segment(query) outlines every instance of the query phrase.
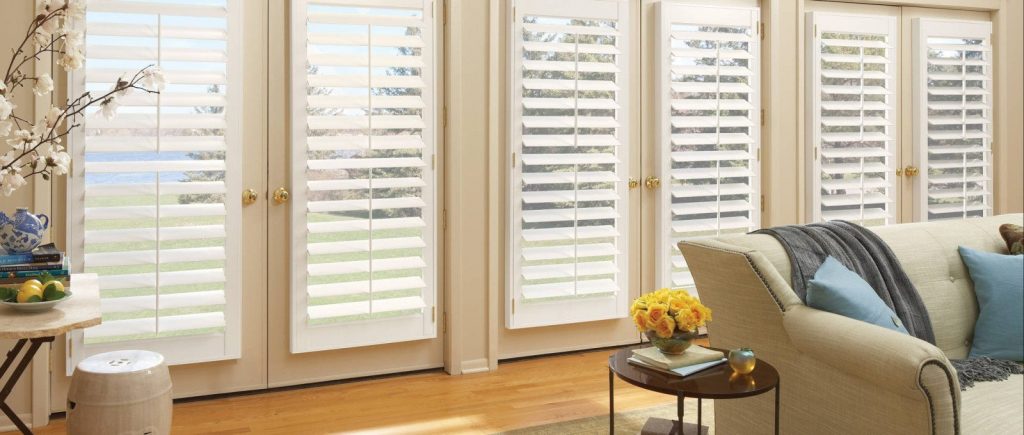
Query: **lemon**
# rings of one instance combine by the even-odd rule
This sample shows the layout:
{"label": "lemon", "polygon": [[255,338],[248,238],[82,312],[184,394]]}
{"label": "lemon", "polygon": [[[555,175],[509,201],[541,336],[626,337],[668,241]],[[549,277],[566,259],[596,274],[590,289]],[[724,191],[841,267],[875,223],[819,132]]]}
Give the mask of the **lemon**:
{"label": "lemon", "polygon": [[65,292],[64,285],[59,281],[49,281],[43,288],[43,299],[46,301],[51,301],[61,299],[65,296]]}
{"label": "lemon", "polygon": [[42,288],[42,283],[37,279],[31,279],[24,282],[23,285],[33,285],[37,287]]}
{"label": "lemon", "polygon": [[[32,281],[28,281],[22,284],[17,296],[17,302],[22,303],[39,302],[43,300],[43,291],[40,285],[36,284],[39,281],[32,280]],[[31,282],[35,281],[35,283]]]}

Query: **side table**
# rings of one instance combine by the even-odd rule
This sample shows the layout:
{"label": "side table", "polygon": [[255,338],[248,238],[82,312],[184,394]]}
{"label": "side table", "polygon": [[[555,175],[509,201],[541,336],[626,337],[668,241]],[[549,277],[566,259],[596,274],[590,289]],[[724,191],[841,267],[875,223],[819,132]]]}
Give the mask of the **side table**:
{"label": "side table", "polygon": [[[755,396],[774,390],[775,394],[774,433],[779,434],[780,379],[777,370],[767,362],[758,359],[754,371],[747,375],[736,374],[729,365],[725,363],[685,377],[681,377],[629,363],[628,359],[632,354],[633,347],[619,350],[609,358],[609,423],[610,433],[614,434],[614,380],[615,376],[637,387],[677,397],[677,414],[679,431],[674,433],[686,434],[690,433],[703,434],[707,429],[702,423],[701,399],[731,399]],[[684,400],[688,397],[698,399],[698,417],[696,426],[683,423],[684,409]]]}
{"label": "side table", "polygon": [[[56,336],[75,330],[101,324],[101,314],[97,276],[93,274],[73,274],[69,286],[73,293],[73,297],[50,310],[36,313],[22,313],[6,307],[0,308],[0,338],[17,340],[0,367],[1,379],[13,365],[14,368],[9,378],[0,390],[0,409],[24,435],[33,433],[6,402],[14,387],[42,344],[54,341]],[[25,346],[29,345],[19,361],[15,363]]]}

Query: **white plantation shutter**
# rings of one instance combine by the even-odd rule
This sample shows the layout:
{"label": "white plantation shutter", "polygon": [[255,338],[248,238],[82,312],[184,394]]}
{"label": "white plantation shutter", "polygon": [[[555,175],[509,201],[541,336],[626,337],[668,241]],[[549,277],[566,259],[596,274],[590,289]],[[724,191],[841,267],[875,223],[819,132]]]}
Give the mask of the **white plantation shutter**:
{"label": "white plantation shutter", "polygon": [[992,212],[992,172],[991,151],[992,129],[992,68],[991,23],[915,19],[913,48],[914,94],[914,138],[915,162],[922,172],[915,181],[916,220],[927,220],[989,216]]}
{"label": "white plantation shutter", "polygon": [[433,2],[424,0],[294,0],[292,42],[293,178],[292,353],[360,346],[436,337],[435,214],[435,122],[436,56]]}
{"label": "white plantation shutter", "polygon": [[153,64],[164,69],[169,85],[158,96],[135,91],[121,99],[118,117],[107,120],[92,108],[70,141],[75,162],[69,189],[69,216],[70,250],[75,270],[99,274],[103,323],[72,337],[73,361],[98,352],[124,348],[153,350],[162,353],[171,365],[240,357],[240,225],[241,141],[240,132],[241,0],[199,0],[183,4],[173,2],[93,0],[87,2],[85,67],[71,76],[72,95],[89,90],[95,97],[109,90],[119,76]]}
{"label": "white plantation shutter", "polygon": [[659,231],[657,274],[660,286],[693,289],[693,279],[676,244],[683,239],[747,232],[760,227],[759,179],[760,106],[758,9],[753,8],[706,7],[659,3],[658,54],[659,59],[656,95],[658,102],[658,159],[662,183],[656,213]]}
{"label": "white plantation shutter", "polygon": [[811,12],[809,34],[813,39],[808,46],[808,109],[812,119],[808,126],[810,172],[808,185],[813,203],[810,212],[812,221],[845,220],[865,225],[887,224],[894,220],[895,170],[894,150],[896,137],[894,121],[898,116],[896,101],[896,21],[895,17],[839,14]]}
{"label": "white plantation shutter", "polygon": [[[625,1],[593,0],[550,1],[546,0],[516,0],[514,6],[511,46],[511,146],[512,158],[509,298],[506,319],[510,329],[624,317],[628,302],[626,248],[627,219],[626,184],[629,106],[629,3]],[[565,310],[566,299],[572,300],[573,309]]]}

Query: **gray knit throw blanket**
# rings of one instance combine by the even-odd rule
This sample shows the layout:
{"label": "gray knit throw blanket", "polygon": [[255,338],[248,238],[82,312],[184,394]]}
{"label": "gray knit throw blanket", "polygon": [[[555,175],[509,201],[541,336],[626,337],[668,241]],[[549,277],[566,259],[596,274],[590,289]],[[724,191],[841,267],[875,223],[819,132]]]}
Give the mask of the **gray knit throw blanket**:
{"label": "gray knit throw blanket", "polygon": [[801,300],[806,302],[806,285],[827,257],[831,256],[863,278],[877,294],[897,315],[910,335],[933,344],[935,340],[928,313],[916,289],[887,244],[874,233],[858,225],[843,221],[777,227],[755,231],[774,236],[782,245],[790,258],[792,288]]}
{"label": "gray knit throw blanket", "polygon": [[[867,281],[883,301],[895,312],[911,335],[934,345],[935,341],[928,313],[916,289],[888,245],[874,233],[858,225],[843,221],[832,221],[799,226],[784,226],[759,230],[754,232],[772,235],[782,244],[790,259],[792,288],[801,300],[805,302],[807,283],[828,256],[835,258]],[[976,382],[1005,380],[1012,374],[1024,374],[1024,366],[1017,362],[997,360],[984,357],[950,361],[956,370],[961,390],[966,390]]]}

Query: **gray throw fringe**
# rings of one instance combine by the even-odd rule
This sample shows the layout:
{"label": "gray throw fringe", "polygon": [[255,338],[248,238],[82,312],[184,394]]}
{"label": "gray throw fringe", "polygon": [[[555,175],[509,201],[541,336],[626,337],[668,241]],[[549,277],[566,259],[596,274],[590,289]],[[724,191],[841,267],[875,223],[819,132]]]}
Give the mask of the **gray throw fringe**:
{"label": "gray throw fringe", "polygon": [[950,360],[952,366],[956,369],[961,392],[973,386],[976,382],[995,381],[1003,381],[1008,379],[1011,374],[1024,374],[1024,365],[1018,362],[1003,360],[995,360],[988,357],[976,357],[960,360]]}
{"label": "gray throw fringe", "polygon": [[846,221],[831,221],[830,222],[774,227],[754,232],[773,235],[782,245],[790,259],[792,288],[801,300],[805,302],[807,283],[827,257],[831,256],[863,278],[886,304],[894,311],[910,334],[934,345],[935,339],[928,313],[915,287],[906,274],[897,258],[885,242],[874,233],[863,227]]}

